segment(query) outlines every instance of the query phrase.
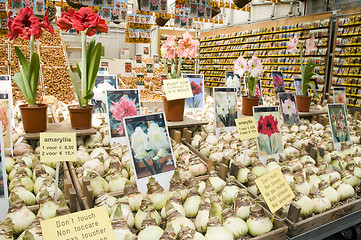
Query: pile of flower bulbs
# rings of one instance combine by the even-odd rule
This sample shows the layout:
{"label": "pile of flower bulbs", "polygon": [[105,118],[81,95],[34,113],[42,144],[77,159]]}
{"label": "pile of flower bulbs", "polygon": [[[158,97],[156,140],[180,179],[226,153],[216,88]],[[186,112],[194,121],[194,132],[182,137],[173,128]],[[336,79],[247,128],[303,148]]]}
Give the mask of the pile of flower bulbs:
{"label": "pile of flower bulbs", "polygon": [[135,186],[126,185],[123,198],[115,199],[108,198],[98,205],[107,205],[114,232],[117,240],[132,239],[147,240],[170,239],[185,239],[230,240],[247,235],[248,237],[261,235],[272,230],[273,226],[270,218],[259,205],[254,202],[245,189],[240,189],[231,178],[226,182],[213,173],[204,181],[194,178],[184,182],[178,171],[176,171],[171,181],[170,190],[166,192],[152,177],[147,185],[148,191],[145,197],[139,193]]}
{"label": "pile of flower bulbs", "polygon": [[[19,140],[15,143],[14,150],[15,157],[6,157],[5,162],[8,181],[9,199],[9,203],[10,207],[6,216],[6,221],[0,224],[0,239],[12,239],[16,236],[20,239],[42,239],[40,224],[40,220],[47,219],[64,214],[71,213],[65,201],[63,193],[60,189],[55,190],[55,163],[44,163],[39,160],[39,148],[34,149],[27,142]],[[39,204],[39,206],[36,215],[27,207]],[[55,191],[57,191],[58,200],[56,203],[54,200]]]}
{"label": "pile of flower bulbs", "polygon": [[[237,177],[238,181],[247,185],[250,190],[256,194],[260,194],[255,183],[255,179],[279,167],[282,171],[291,187],[294,190],[296,197],[294,201],[301,206],[301,213],[302,217],[306,217],[329,210],[333,206],[337,206],[341,203],[348,203],[349,199],[355,200],[356,195],[356,191],[359,187],[361,177],[360,172],[361,148],[359,144],[360,138],[355,136],[355,131],[359,131],[359,123],[352,119],[350,123],[351,145],[347,150],[340,152],[334,150],[330,128],[330,126],[324,126],[318,123],[302,119],[300,126],[294,125],[292,127],[282,126],[281,131],[283,137],[285,152],[285,158],[281,158],[279,164],[272,158],[268,159],[266,167],[258,158],[257,147],[254,140],[250,140],[247,154],[244,158],[244,144],[238,140],[238,134],[236,130],[229,133],[225,131],[221,131],[220,136],[216,137],[214,125],[203,126],[202,130],[194,135],[191,142],[192,146],[199,150],[200,153],[211,160],[220,163],[223,157],[229,158],[240,167]],[[325,156],[316,161],[309,156],[304,149],[311,142],[325,149]],[[287,213],[289,205],[288,204],[283,210]],[[334,169],[332,166],[339,168],[340,172]]]}

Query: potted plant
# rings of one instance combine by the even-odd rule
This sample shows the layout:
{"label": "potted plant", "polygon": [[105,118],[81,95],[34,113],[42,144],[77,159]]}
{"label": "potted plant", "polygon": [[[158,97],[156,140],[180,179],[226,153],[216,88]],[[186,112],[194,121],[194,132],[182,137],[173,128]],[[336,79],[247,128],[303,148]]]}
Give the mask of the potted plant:
{"label": "potted plant", "polygon": [[69,9],[68,12],[63,13],[61,18],[56,22],[60,29],[67,31],[73,28],[81,35],[82,41],[82,58],[81,63],[77,63],[77,71],[78,75],[81,80],[81,92],[72,71],[69,67],[68,69],[79,104],[78,106],[70,106],[68,107],[70,114],[72,129],[87,129],[91,127],[92,119],[92,113],[94,106],[89,105],[89,101],[94,95],[93,89],[98,71],[100,62],[102,47],[101,43],[95,44],[95,38],[92,38],[87,48],[86,36],[93,36],[97,31],[104,32],[108,32],[108,27],[105,22],[105,20],[100,18],[97,13],[94,13],[93,10],[87,7],[82,7],[77,13],[73,9]]}
{"label": "potted plant", "polygon": [[317,98],[319,98],[316,88],[314,84],[310,82],[311,78],[317,74],[313,72],[314,68],[319,65],[315,64],[312,64],[312,60],[305,65],[303,59],[303,55],[304,53],[308,55],[313,51],[317,50],[317,47],[315,45],[315,39],[314,35],[312,38],[306,40],[306,44],[305,42],[300,43],[300,49],[297,48],[299,41],[298,36],[290,39],[287,45],[288,46],[287,50],[292,54],[296,54],[300,52],[301,76],[301,87],[302,95],[296,95],[296,101],[299,112],[309,112],[310,105],[311,101],[311,96],[308,95],[308,89],[311,88]]}
{"label": "potted plant", "polygon": [[[177,45],[175,41],[175,36],[171,35],[167,38],[166,42],[162,45],[161,50],[162,58],[166,73],[167,79],[175,79],[181,77],[181,72],[182,58],[187,58],[191,59],[197,57],[197,47],[199,44],[199,40],[194,40],[191,34],[187,31],[183,34],[183,38],[178,41]],[[164,102],[164,110],[166,117],[167,121],[182,121],[184,111],[185,99],[183,99],[168,101],[165,97]],[[171,70],[169,73],[167,64],[166,59],[171,60]]]}
{"label": "potted plant", "polygon": [[242,96],[242,114],[244,115],[253,116],[253,106],[258,106],[260,97],[256,90],[258,81],[260,74],[264,72],[263,66],[258,57],[254,56],[249,61],[245,60],[241,55],[234,63],[234,73],[242,77],[245,73],[245,80],[247,84],[248,88],[248,95]]}
{"label": "potted plant", "polygon": [[12,18],[12,11],[9,12],[7,21],[8,29],[8,39],[13,40],[18,37],[22,39],[30,40],[30,64],[20,49],[15,46],[15,51],[18,57],[20,73],[15,73],[13,79],[14,81],[22,92],[28,104],[20,105],[20,109],[25,132],[31,133],[45,131],[47,127],[47,104],[37,104],[36,100],[39,80],[40,61],[39,56],[34,50],[34,41],[42,36],[42,28],[48,31],[52,34],[54,34],[54,30],[45,12],[42,22],[34,15],[33,11],[30,7],[26,7],[20,10],[19,14]]}

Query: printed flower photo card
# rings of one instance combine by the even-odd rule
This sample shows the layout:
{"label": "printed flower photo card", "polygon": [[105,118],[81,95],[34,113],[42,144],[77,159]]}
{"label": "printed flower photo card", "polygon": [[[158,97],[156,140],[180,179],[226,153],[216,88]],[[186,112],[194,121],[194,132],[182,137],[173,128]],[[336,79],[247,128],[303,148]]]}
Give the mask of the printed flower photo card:
{"label": "printed flower photo card", "polygon": [[95,85],[93,90],[94,94],[93,98],[91,100],[91,104],[95,106],[94,107],[93,114],[102,114],[106,113],[106,91],[109,90],[113,90],[117,89],[117,76],[115,75],[98,75],[95,81]]}
{"label": "printed flower photo card", "polygon": [[133,90],[126,89],[124,90],[112,90],[106,91],[107,97],[106,95],[107,101],[107,115],[109,128],[109,132],[111,140],[111,143],[117,142],[126,145],[125,130],[124,132],[123,118],[126,117],[140,115],[141,113],[140,102],[139,91],[135,89]]}
{"label": "printed flower photo card", "polygon": [[164,113],[156,113],[154,114],[150,114],[138,116],[126,117],[123,119],[125,127],[125,131],[132,161],[135,172],[136,181],[139,189],[143,194],[146,193],[146,184],[148,181],[149,177],[154,177],[166,191],[169,187],[169,182],[174,172],[176,165],[174,160],[167,126],[166,125]]}
{"label": "printed flower photo card", "polygon": [[333,103],[341,103],[345,104],[346,102],[346,88],[344,87],[335,87],[331,88],[333,89]]}
{"label": "printed flower photo card", "polygon": [[330,124],[332,134],[333,138],[334,146],[336,150],[341,151],[341,143],[345,143],[345,141],[348,145],[350,142],[350,137],[348,125],[347,120],[347,115],[346,113],[345,104],[341,103],[338,103],[334,104],[327,104]]}
{"label": "printed flower photo card", "polygon": [[259,157],[263,164],[266,165],[267,159],[269,156],[273,156],[277,160],[279,159],[279,155],[284,155],[284,150],[282,136],[280,132],[279,110],[277,106],[273,106],[267,107],[260,106],[258,107],[253,107],[254,117],[259,135],[257,139],[257,145],[258,149]]}
{"label": "printed flower photo card", "polygon": [[221,127],[228,131],[236,129],[236,124],[234,120],[238,118],[237,95],[237,88],[218,87],[214,87],[213,89],[214,103],[214,107],[216,127],[216,134],[219,134]]}
{"label": "printed flower photo card", "polygon": [[283,76],[282,72],[277,71],[273,71],[272,74],[273,81],[274,85],[275,94],[277,95],[280,92],[285,92],[285,89]]}
{"label": "printed flower photo card", "polygon": [[295,94],[290,92],[286,92],[284,93],[279,93],[279,99],[282,112],[283,116],[283,120],[286,125],[291,126],[294,124],[300,125],[300,120],[296,103],[295,98]]}
{"label": "printed flower photo card", "polygon": [[188,78],[190,83],[193,95],[193,97],[185,99],[185,109],[187,109],[191,111],[199,109],[204,107],[204,78],[203,74],[184,74],[183,73],[182,78]]}

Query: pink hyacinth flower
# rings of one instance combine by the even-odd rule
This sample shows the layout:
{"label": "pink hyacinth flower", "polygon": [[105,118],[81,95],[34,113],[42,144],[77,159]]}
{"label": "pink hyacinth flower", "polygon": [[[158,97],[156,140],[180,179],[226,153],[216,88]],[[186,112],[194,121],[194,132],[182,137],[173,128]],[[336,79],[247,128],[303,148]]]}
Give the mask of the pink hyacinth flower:
{"label": "pink hyacinth flower", "polygon": [[311,38],[306,40],[306,54],[308,55],[313,51],[317,50],[317,48],[315,44],[315,38],[314,36]]}

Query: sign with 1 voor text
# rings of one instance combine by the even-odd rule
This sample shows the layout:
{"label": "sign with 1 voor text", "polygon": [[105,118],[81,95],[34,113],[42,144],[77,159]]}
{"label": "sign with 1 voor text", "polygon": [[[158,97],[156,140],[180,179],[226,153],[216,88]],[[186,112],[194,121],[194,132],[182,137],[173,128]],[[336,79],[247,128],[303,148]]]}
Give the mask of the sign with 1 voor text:
{"label": "sign with 1 voor text", "polygon": [[292,200],[295,196],[287,181],[282,173],[280,167],[270,172],[255,180],[257,186],[265,200],[271,212],[274,213],[286,204]]}
{"label": "sign with 1 voor text", "polygon": [[70,161],[75,161],[77,160],[76,156],[77,150],[76,137],[75,133],[40,133],[40,158],[42,162]]}
{"label": "sign with 1 voor text", "polygon": [[168,79],[163,81],[163,85],[167,101],[173,100],[182,99],[193,97],[193,95],[190,84],[188,79],[184,78],[180,78],[182,79]]}
{"label": "sign with 1 voor text", "polygon": [[239,139],[242,140],[253,138],[255,138],[259,136],[256,125],[255,126],[254,118],[252,117],[245,117],[243,118],[235,119],[236,124],[239,135]]}

